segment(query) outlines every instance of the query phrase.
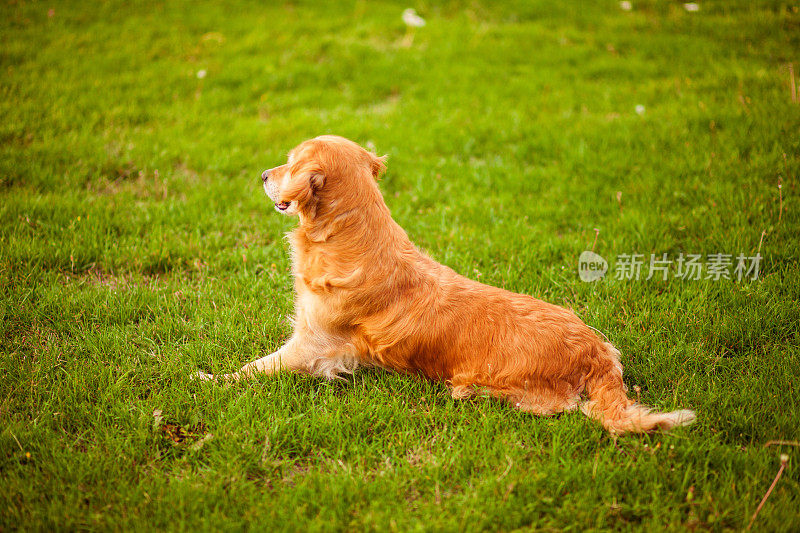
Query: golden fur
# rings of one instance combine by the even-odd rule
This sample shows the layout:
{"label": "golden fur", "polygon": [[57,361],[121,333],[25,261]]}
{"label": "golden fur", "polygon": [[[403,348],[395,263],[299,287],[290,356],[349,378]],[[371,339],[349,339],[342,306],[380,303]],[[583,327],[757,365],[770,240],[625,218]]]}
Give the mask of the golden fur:
{"label": "golden fur", "polygon": [[288,163],[264,172],[264,187],[279,211],[299,216],[299,226],[290,234],[296,295],[295,327],[292,338],[278,351],[249,364],[226,378],[237,379],[256,372],[305,371],[332,378],[352,371],[362,363],[447,382],[455,398],[464,398],[481,390],[508,401],[521,410],[546,415],[581,407],[585,413],[600,420],[611,432],[646,431],[690,423],[694,418],[692,411],[654,412],[627,398],[617,349],[602,340],[570,310],[532,298],[469,280],[419,251],[391,216],[375,181],[384,168],[384,160],[342,137],[322,136],[302,143],[291,152]]}

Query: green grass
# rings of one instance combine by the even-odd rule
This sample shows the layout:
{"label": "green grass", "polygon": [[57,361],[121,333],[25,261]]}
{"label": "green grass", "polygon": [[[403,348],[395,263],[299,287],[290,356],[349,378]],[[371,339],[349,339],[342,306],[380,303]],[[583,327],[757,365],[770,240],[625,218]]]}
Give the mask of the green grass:
{"label": "green grass", "polygon": [[[405,48],[401,12],[409,3],[125,3],[3,2],[0,14],[0,529],[280,529],[287,530],[744,529],[779,467],[779,453],[789,453],[789,464],[754,525],[759,530],[800,530],[800,447],[764,445],[772,439],[800,440],[797,388],[800,381],[800,105],[791,101],[788,64],[800,71],[800,14],[796,5],[780,2],[702,1],[699,13],[687,13],[679,2],[634,1],[631,13],[610,2],[418,3],[415,7],[428,22]],[[433,256],[467,276],[570,307],[621,348],[628,386],[641,388],[641,400],[660,409],[694,408],[698,423],[670,433],[613,439],[580,413],[537,419],[485,398],[454,402],[444,385],[368,369],[335,384],[300,375],[265,376],[240,385],[190,382],[193,371],[227,372],[279,346],[290,335],[291,279],[284,235],[295,223],[273,212],[260,187],[260,171],[281,163],[294,144],[322,133],[338,133],[389,155],[389,170],[380,185],[397,221]],[[757,281],[616,280],[582,283],[577,276],[577,256],[591,245],[599,228],[595,251],[611,260],[621,253],[762,253],[762,273]]]}

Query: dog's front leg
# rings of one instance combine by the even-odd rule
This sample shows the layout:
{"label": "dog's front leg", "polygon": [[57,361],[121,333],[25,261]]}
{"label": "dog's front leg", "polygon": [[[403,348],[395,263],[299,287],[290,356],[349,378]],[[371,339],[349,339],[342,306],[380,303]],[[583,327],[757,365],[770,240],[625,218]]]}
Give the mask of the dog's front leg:
{"label": "dog's front leg", "polygon": [[192,379],[211,380],[217,377],[234,381],[250,378],[257,373],[273,374],[282,371],[297,371],[308,370],[309,354],[300,338],[294,337],[279,349],[271,354],[246,364],[237,373],[218,375],[216,376],[199,372],[193,375]]}

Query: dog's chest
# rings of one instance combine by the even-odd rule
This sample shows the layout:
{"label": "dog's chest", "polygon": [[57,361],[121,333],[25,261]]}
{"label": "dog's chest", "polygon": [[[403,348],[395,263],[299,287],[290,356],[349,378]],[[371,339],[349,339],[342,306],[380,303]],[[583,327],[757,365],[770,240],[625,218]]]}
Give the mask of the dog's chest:
{"label": "dog's chest", "polygon": [[297,317],[307,321],[310,328],[314,330],[328,330],[339,329],[335,326],[341,322],[344,311],[342,298],[334,292],[322,290],[316,285],[311,285],[301,276],[296,276],[296,300],[295,305]]}

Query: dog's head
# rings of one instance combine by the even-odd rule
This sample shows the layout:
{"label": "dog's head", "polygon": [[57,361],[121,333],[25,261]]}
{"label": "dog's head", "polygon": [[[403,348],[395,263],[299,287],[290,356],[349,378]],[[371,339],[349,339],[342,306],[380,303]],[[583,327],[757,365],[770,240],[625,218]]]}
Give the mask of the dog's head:
{"label": "dog's head", "polygon": [[279,212],[289,215],[299,215],[304,221],[358,207],[370,191],[376,190],[374,181],[385,168],[384,158],[379,157],[343,137],[325,135],[303,142],[290,152],[286,164],[264,171],[262,177],[265,191]]}

